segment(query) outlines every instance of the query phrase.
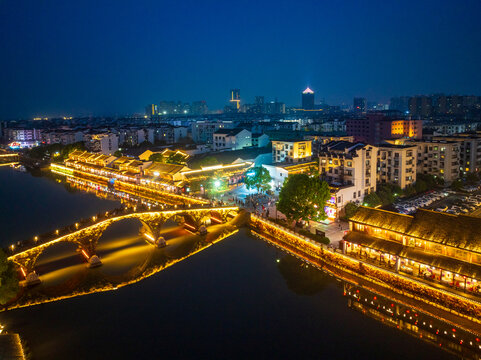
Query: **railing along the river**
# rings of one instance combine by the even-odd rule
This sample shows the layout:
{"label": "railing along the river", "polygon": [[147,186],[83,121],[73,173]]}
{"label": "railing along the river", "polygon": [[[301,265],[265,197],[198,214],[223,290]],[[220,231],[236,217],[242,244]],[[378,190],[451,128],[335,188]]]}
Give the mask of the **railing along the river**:
{"label": "railing along the river", "polygon": [[11,244],[8,248],[4,248],[4,251],[11,256],[29,249],[49,242],[62,236],[64,236],[91,226],[103,221],[123,215],[135,213],[158,211],[181,210],[181,209],[190,210],[200,209],[212,207],[211,205],[206,203],[207,204],[198,204],[192,205],[188,204],[176,205],[163,205],[152,207],[153,206],[140,205],[129,207],[127,206],[96,214],[88,218],[81,219],[75,223],[57,229],[46,233],[40,234],[28,239]]}
{"label": "railing along the river", "polygon": [[481,305],[479,301],[462,296],[449,291],[432,287],[425,283],[401,274],[392,272],[361,260],[357,260],[347,255],[336,252],[323,244],[316,242],[264,218],[251,214],[251,226],[262,234],[267,236],[268,241],[283,243],[288,251],[303,255],[309,261],[314,263],[318,262],[328,264],[340,270],[365,279],[369,281],[411,298],[428,303],[444,310],[481,324]]}

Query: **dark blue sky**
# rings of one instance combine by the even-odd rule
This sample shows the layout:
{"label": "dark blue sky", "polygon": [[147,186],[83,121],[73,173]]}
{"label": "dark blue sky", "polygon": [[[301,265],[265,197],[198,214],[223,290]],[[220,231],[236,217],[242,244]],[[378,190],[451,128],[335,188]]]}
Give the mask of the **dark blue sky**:
{"label": "dark blue sky", "polygon": [[440,1],[420,0],[404,1],[287,1],[279,0],[233,1],[185,0],[153,1],[102,1],[0,0],[0,119],[37,115],[120,114],[142,112],[145,104],[162,100],[206,100],[210,108],[223,108],[230,88],[239,87],[243,101],[252,102],[255,95],[264,95],[294,105],[300,104],[300,93],[307,84],[316,91],[316,101],[323,96],[329,104],[351,103],[353,96],[366,96],[368,100],[387,101],[392,96],[435,92],[481,94],[481,4],[480,0]]}

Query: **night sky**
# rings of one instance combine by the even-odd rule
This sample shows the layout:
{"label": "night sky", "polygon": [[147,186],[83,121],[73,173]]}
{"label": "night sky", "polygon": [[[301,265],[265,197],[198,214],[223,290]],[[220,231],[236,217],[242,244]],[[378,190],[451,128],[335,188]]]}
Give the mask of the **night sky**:
{"label": "night sky", "polygon": [[115,115],[143,112],[144,105],[162,100],[207,101],[210,109],[221,108],[226,104],[230,88],[240,88],[243,101],[251,104],[257,94],[293,105],[300,104],[300,93],[308,84],[316,93],[316,102],[323,97],[329,104],[352,103],[352,96],[364,96],[373,101],[387,102],[391,96],[441,92],[481,95],[481,0],[441,1],[301,1],[264,0],[248,1],[171,0],[167,1],[101,1],[0,0],[0,119],[21,117],[67,115]]}

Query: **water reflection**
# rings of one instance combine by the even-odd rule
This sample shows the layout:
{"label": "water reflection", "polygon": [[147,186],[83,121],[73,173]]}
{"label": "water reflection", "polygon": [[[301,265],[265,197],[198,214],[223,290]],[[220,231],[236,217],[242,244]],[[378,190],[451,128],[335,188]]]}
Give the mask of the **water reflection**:
{"label": "water reflection", "polygon": [[329,276],[325,273],[290,255],[286,255],[279,259],[278,260],[278,268],[286,283],[286,284],[290,290],[299,295],[305,295],[310,296],[318,294],[327,286],[330,281]]}
{"label": "water reflection", "polygon": [[167,240],[167,247],[159,249],[146,242],[139,234],[140,221],[123,221],[115,224],[105,232],[99,240],[98,255],[102,262],[102,267],[89,270],[74,243],[62,243],[47,249],[42,253],[36,270],[40,276],[41,284],[24,289],[17,300],[8,306],[12,308],[29,306],[97,292],[112,290],[137,282],[156,273],[169,266],[188,257],[237,231],[234,227],[228,224],[209,226],[207,236],[195,235],[172,223],[162,231]]}
{"label": "water reflection", "polygon": [[344,294],[347,298],[348,307],[382,323],[387,326],[393,327],[422,341],[426,342],[465,359],[473,359],[477,360],[481,359],[481,345],[479,335],[464,329],[460,326],[441,319],[398,302],[394,300],[370,291],[359,286],[345,282],[344,285]]}
{"label": "water reflection", "polygon": [[[337,280],[337,284],[343,289],[347,307],[381,323],[385,326],[389,326],[450,353],[463,358],[477,360],[481,359],[481,344],[480,335],[464,328],[462,324],[457,324],[437,316],[425,312],[396,300],[374,292],[359,285],[346,281]],[[332,282],[332,275],[320,270],[293,256],[286,254],[277,259],[277,267],[287,286],[294,293],[300,295],[315,296],[327,288]],[[418,305],[422,308],[422,302]]]}

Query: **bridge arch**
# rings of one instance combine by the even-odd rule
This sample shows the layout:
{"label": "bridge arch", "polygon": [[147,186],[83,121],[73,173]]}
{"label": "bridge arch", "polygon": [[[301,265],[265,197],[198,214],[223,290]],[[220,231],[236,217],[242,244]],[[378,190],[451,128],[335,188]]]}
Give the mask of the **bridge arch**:
{"label": "bridge arch", "polygon": [[133,245],[138,242],[139,235],[141,235],[144,227],[148,225],[140,219],[136,217],[132,217],[128,218],[123,218],[109,224],[100,235],[95,244],[95,254],[101,258],[103,256],[119,249],[126,248]]}
{"label": "bridge arch", "polygon": [[87,259],[82,253],[78,243],[70,241],[63,241],[57,243],[53,246],[46,247],[37,257],[33,270],[41,277],[42,281],[46,280],[51,285],[66,281],[74,276],[73,268],[78,268],[79,265],[85,267]]}
{"label": "bridge arch", "polygon": [[145,233],[147,233],[156,241],[164,223],[170,219],[178,221],[179,218],[183,219],[184,223],[190,225],[192,230],[197,231],[201,225],[203,225],[208,218],[226,221],[229,214],[238,210],[238,207],[228,207],[224,208],[204,208],[157,211],[138,213],[131,213],[103,220],[81,229],[23,251],[17,254],[10,256],[9,259],[18,265],[25,276],[34,271],[38,257],[47,249],[63,242],[70,242],[78,246],[79,251],[88,259],[96,254],[98,240],[102,237],[102,235],[111,225],[126,219],[138,219]]}

